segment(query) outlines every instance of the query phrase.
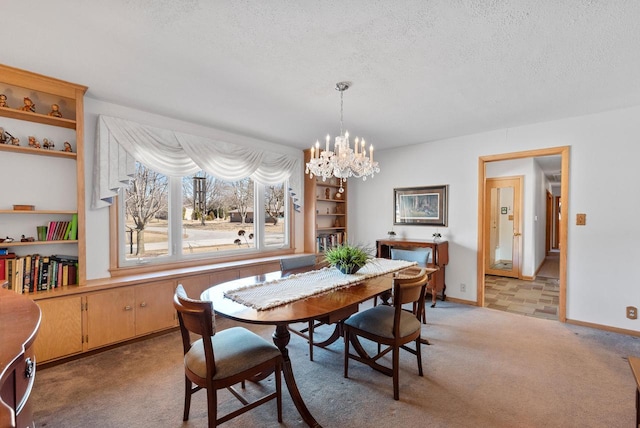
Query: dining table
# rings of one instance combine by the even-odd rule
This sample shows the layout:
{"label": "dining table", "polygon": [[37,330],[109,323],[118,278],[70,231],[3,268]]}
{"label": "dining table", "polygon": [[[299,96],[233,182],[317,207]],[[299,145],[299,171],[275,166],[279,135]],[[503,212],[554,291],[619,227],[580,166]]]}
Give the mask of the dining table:
{"label": "dining table", "polygon": [[[304,421],[311,427],[321,427],[307,407],[297,386],[287,347],[290,340],[289,324],[314,320],[320,320],[328,324],[337,324],[334,332],[330,338],[322,342],[321,346],[326,346],[341,338],[341,322],[357,311],[360,304],[377,296],[384,296],[383,300],[388,300],[393,284],[393,277],[400,268],[392,272],[366,277],[345,286],[339,286],[323,292],[264,309],[253,306],[229,297],[231,291],[256,287],[265,284],[276,284],[293,275],[311,274],[311,271],[320,272],[328,267],[313,266],[287,271],[279,271],[242,278],[214,285],[204,291],[201,295],[202,300],[211,301],[216,315],[243,323],[276,326],[272,337],[274,343],[283,355],[283,376],[293,402]],[[428,269],[433,272],[438,269]],[[409,267],[405,265],[402,269]]]}

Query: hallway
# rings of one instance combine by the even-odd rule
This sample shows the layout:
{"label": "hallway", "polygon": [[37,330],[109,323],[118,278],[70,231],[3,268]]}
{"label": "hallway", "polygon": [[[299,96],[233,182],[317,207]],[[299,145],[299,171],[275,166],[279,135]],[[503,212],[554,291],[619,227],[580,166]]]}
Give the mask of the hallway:
{"label": "hallway", "polygon": [[557,320],[558,316],[559,292],[559,252],[554,252],[546,257],[534,281],[527,281],[518,279],[489,275],[485,275],[485,307],[539,318]]}

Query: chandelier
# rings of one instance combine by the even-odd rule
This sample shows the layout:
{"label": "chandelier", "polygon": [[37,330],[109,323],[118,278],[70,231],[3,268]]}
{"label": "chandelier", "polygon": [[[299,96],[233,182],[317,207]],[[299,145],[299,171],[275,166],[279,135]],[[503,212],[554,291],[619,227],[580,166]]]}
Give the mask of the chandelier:
{"label": "chandelier", "polygon": [[335,137],[333,152],[330,147],[331,137],[327,134],[325,149],[321,150],[319,141],[316,141],[315,146],[311,147],[310,161],[306,163],[306,172],[312,179],[314,176],[321,177],[325,182],[327,178],[336,177],[340,180],[339,192],[344,192],[343,183],[350,177],[362,177],[364,181],[370,176],[380,172],[379,164],[373,160],[373,146],[369,145],[368,156],[364,139],[355,138],[353,148],[350,147],[349,132],[343,132],[343,94],[350,86],[351,82],[338,82],[335,89],[340,92],[340,135]]}

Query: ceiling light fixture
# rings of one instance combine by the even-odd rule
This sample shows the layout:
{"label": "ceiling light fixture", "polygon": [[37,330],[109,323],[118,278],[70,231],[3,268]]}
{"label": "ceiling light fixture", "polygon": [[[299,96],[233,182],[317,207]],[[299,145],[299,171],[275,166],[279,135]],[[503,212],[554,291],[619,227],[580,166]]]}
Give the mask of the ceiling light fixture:
{"label": "ceiling light fixture", "polygon": [[350,177],[362,177],[364,181],[370,176],[380,172],[379,164],[373,160],[373,146],[369,145],[369,154],[366,153],[366,145],[364,139],[355,138],[353,150],[350,146],[349,133],[343,131],[343,94],[350,86],[351,82],[338,82],[335,89],[340,92],[340,135],[336,136],[333,152],[330,148],[331,137],[327,134],[325,150],[321,150],[319,140],[311,149],[310,161],[306,163],[306,172],[311,178],[315,176],[322,177],[325,182],[327,178],[336,177],[340,180],[339,192],[344,192],[343,183]]}

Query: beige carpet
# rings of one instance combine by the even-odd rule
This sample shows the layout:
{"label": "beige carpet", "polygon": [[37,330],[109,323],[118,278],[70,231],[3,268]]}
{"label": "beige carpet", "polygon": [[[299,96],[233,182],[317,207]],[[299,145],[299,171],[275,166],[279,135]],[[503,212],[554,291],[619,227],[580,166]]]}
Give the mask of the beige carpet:
{"label": "beige carpet", "polygon": [[[423,347],[425,377],[417,376],[415,357],[402,352],[400,376],[400,401],[393,401],[391,379],[356,362],[350,364],[350,379],[343,379],[342,343],[336,343],[326,350],[316,349],[314,362],[308,361],[307,345],[301,338],[292,337],[289,348],[299,386],[311,412],[323,427],[614,427],[633,426],[635,418],[635,385],[626,359],[627,355],[640,355],[640,341],[634,337],[448,302],[439,302],[436,308],[427,308],[428,323],[422,331],[433,345]],[[205,427],[207,421],[204,392],[194,395],[190,422],[182,423],[183,387],[181,346],[178,332],[121,347],[97,355],[38,371],[32,396],[37,427],[59,428],[92,427]],[[275,403],[269,403],[223,425],[231,427],[304,427],[289,397],[284,395],[283,425],[276,422]],[[256,328],[260,334],[270,338],[272,328]],[[227,411],[232,402],[225,392],[222,407]],[[264,383],[264,388],[273,388],[271,378]],[[219,321],[220,329],[233,323]]]}

